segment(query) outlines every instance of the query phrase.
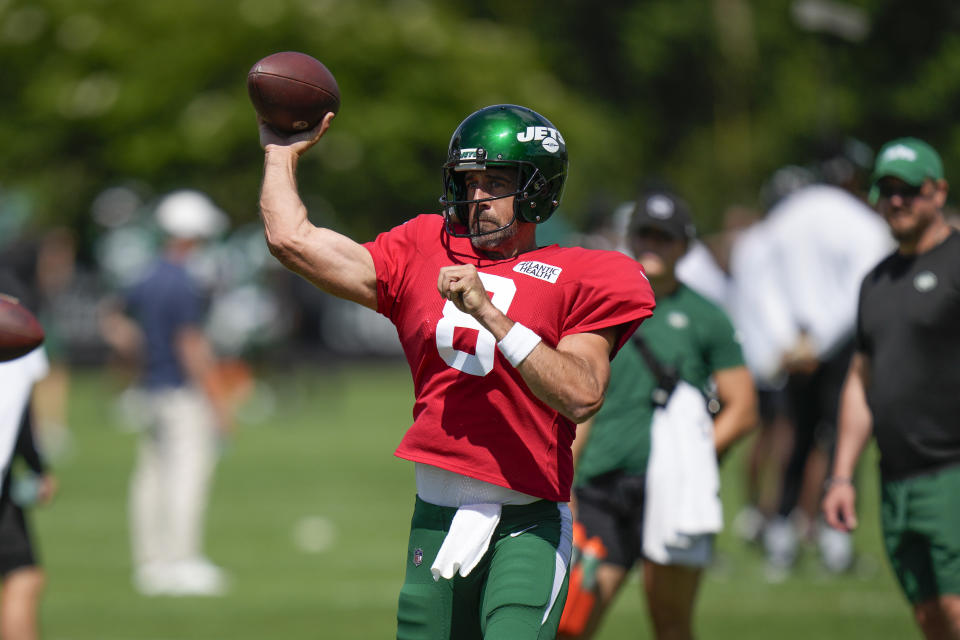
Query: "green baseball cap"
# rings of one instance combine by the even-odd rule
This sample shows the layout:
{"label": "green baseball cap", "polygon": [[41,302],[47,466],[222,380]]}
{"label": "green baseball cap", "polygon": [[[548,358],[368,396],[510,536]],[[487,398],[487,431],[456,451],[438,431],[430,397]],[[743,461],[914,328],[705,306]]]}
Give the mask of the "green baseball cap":
{"label": "green baseball cap", "polygon": [[942,162],[938,153],[927,143],[916,138],[906,137],[893,140],[885,144],[878,153],[871,181],[871,187],[868,197],[873,206],[879,198],[878,182],[884,177],[891,176],[898,178],[914,186],[918,186],[928,179],[940,180],[944,177]]}

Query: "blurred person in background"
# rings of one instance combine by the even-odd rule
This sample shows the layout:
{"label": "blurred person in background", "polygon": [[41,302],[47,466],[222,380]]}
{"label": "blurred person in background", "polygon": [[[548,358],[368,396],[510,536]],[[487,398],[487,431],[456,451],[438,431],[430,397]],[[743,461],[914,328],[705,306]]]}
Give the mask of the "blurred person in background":
{"label": "blurred person in background", "polygon": [[395,324],[415,381],[414,420],[395,453],[415,463],[416,492],[404,581],[398,602],[398,639],[497,638],[554,638],[564,604],[572,543],[572,522],[567,504],[573,475],[571,446],[577,426],[600,408],[607,385],[611,359],[653,307],[653,295],[639,265],[617,252],[537,245],[537,228],[558,208],[568,168],[564,138],[547,119],[526,107],[496,104],[476,111],[459,124],[450,141],[443,173],[442,213],[419,215],[363,244],[311,223],[296,187],[298,159],[322,137],[332,121],[332,113],[312,131],[284,137],[260,120],[260,140],[266,154],[260,204],[268,246],[282,263],[324,291],[380,312]]}
{"label": "blurred person in background", "polygon": [[64,328],[80,324],[76,315],[76,307],[70,308],[69,302],[79,285],[77,270],[77,238],[72,230],[60,226],[45,232],[41,238],[37,250],[34,285],[38,299],[38,317],[46,332],[45,346],[50,362],[50,372],[37,386],[35,391],[38,438],[45,455],[52,459],[64,454],[70,445],[68,410],[71,377],[69,352],[69,336],[64,336]]}
{"label": "blurred person in background", "polygon": [[730,236],[727,269],[730,277],[726,307],[738,332],[746,364],[757,386],[759,425],[751,443],[744,470],[745,504],[738,511],[732,522],[734,533],[750,543],[760,543],[767,522],[776,512],[779,502],[784,473],[791,451],[793,428],[785,386],[786,376],[780,364],[781,353],[778,346],[792,330],[792,320],[782,290],[775,276],[777,255],[766,239],[759,214],[745,216],[746,210],[729,210],[726,225]]}
{"label": "blurred person in background", "polygon": [[779,507],[785,473],[793,446],[794,426],[786,385],[787,375],[783,367],[783,345],[792,342],[795,324],[779,272],[777,249],[769,240],[762,216],[788,195],[815,182],[815,174],[808,169],[797,165],[787,165],[774,172],[761,188],[760,197],[763,213],[749,214],[745,211],[729,210],[724,224],[730,231],[727,267],[729,278],[727,308],[740,338],[745,360],[757,386],[759,426],[745,464],[745,504],[738,511],[732,523],[735,534],[750,543],[762,543],[767,523],[773,519]]}
{"label": "blurred person in background", "polygon": [[130,488],[130,521],[135,587],[144,595],[220,595],[228,586],[224,571],[212,563],[203,553],[204,523],[214,469],[218,455],[218,441],[231,430],[232,420],[228,395],[224,392],[216,355],[203,329],[208,297],[188,268],[191,259],[202,245],[226,229],[227,217],[205,194],[190,189],[171,192],[161,199],[155,211],[157,225],[166,238],[162,252],[142,278],[126,292],[120,309],[106,314],[103,320],[104,337],[124,359],[138,362],[143,431]]}
{"label": "blurred person in background", "polygon": [[[760,542],[766,521],[776,510],[783,470],[790,453],[792,431],[781,375],[771,381],[757,361],[769,347],[772,335],[790,321],[779,310],[786,306],[777,303],[783,294],[770,276],[776,256],[771,253],[758,224],[762,217],[758,210],[742,204],[732,204],[724,210],[722,228],[692,246],[676,266],[676,273],[679,280],[722,307],[728,314],[737,334],[746,364],[757,390],[758,429],[752,438],[744,470],[745,504],[738,511],[732,523],[736,535],[751,543]],[[778,176],[776,188],[780,192],[794,190],[807,182],[805,169],[798,174],[791,167],[787,174]]]}
{"label": "blurred person in background", "polygon": [[731,205],[724,211],[723,228],[713,234],[695,237],[690,243],[688,250],[678,262],[675,268],[676,275],[678,280],[709,300],[726,310],[729,304],[731,281],[729,270],[729,254],[732,242],[736,239],[737,233],[745,224],[744,219],[754,220],[756,216],[752,210],[740,205]]}
{"label": "blurred person in background", "polygon": [[625,230],[629,221],[629,217],[635,206],[635,201],[623,201],[613,206],[610,198],[596,194],[589,204],[586,210],[584,228],[582,232],[574,235],[572,239],[574,245],[590,249],[601,249],[628,252],[624,246]]}
{"label": "blurred person in background", "polygon": [[[763,216],[754,208],[735,203],[724,210],[722,230],[695,242],[676,266],[677,279],[724,308],[732,321],[742,348],[745,362],[757,388],[758,428],[752,439],[744,470],[745,504],[737,512],[732,524],[736,535],[751,543],[760,543],[766,522],[776,511],[784,469],[790,454],[792,430],[782,371],[777,370],[772,380],[761,364],[779,332],[790,323],[779,285],[772,277],[777,256],[771,252],[758,223]],[[778,199],[812,180],[812,174],[800,167],[788,167],[763,189],[768,196]]]}
{"label": "blurred person in background", "polygon": [[[580,427],[574,446],[576,463],[575,514],[589,537],[599,536],[608,553],[596,571],[596,604],[583,632],[562,637],[591,638],[631,570],[642,561],[643,583],[656,638],[693,638],[693,610],[702,571],[711,561],[714,534],[722,527],[716,470],[716,458],[756,425],[756,394],[731,322],[722,309],[678,280],[675,268],[696,233],[686,204],[669,192],[657,191],[645,194],[636,205],[628,233],[628,244],[650,280],[657,300],[657,308],[613,362],[607,401],[594,418]],[[700,410],[687,425],[707,458],[696,457],[697,445],[688,442],[674,450],[665,434],[654,427],[656,411],[678,392],[668,388],[679,380],[689,384]],[[663,532],[665,512],[686,512],[709,519],[709,511],[716,516],[711,523]],[[655,466],[679,464],[666,486],[650,484],[650,472],[657,473]],[[707,396],[714,387],[720,410],[709,413]],[[683,454],[670,460],[671,452],[683,450]],[[650,503],[658,499],[665,511]]]}
{"label": "blurred person in background", "polygon": [[796,187],[777,200],[753,231],[753,240],[761,244],[753,264],[737,273],[741,281],[732,285],[754,303],[747,308],[741,300],[734,322],[753,315],[759,333],[745,339],[745,344],[756,338],[762,345],[745,349],[753,354],[762,382],[770,381],[775,390],[778,380],[784,380],[784,395],[777,398],[776,408],[785,400],[792,433],[790,452],[783,471],[776,513],[765,523],[762,538],[767,560],[767,576],[774,581],[785,579],[796,562],[802,541],[815,541],[823,564],[831,572],[849,570],[854,558],[852,539],[820,523],[818,506],[833,451],[836,415],[842,382],[852,352],[856,291],[863,276],[891,246],[889,234],[881,219],[862,200],[848,190],[825,182],[814,182]]}
{"label": "blurred person in background", "polygon": [[915,138],[901,138],[887,143],[878,154],[870,197],[898,242],[896,251],[881,261],[863,280],[859,295],[855,352],[843,388],[836,456],[822,506],[828,524],[846,533],[857,527],[855,472],[857,462],[872,434],[880,453],[881,517],[883,539],[888,558],[926,639],[960,639],[960,393],[960,234],[946,222],[943,212],[948,190],[940,157],[930,145]]}
{"label": "blurred person in background", "polygon": [[[0,475],[0,576],[2,583],[0,590],[0,636],[5,640],[36,640],[40,636],[38,609],[45,582],[44,572],[40,565],[31,536],[24,508],[33,504],[45,504],[51,502],[57,487],[55,477],[46,470],[43,460],[34,443],[31,397],[35,386],[50,370],[43,346],[19,358],[0,363]],[[9,271],[0,271],[0,294],[20,299],[25,289]],[[20,457],[29,468],[30,476],[19,476],[19,484],[13,472],[15,460]]]}
{"label": "blurred person in background", "polygon": [[77,266],[77,235],[67,227],[54,227],[49,229],[20,234],[0,252],[0,264],[5,264],[25,287],[23,298],[29,308],[36,308],[36,314],[45,331],[44,348],[49,361],[49,374],[35,387],[35,414],[37,444],[48,460],[55,460],[68,452],[70,445],[68,414],[71,363],[79,356],[89,355],[93,349],[91,338],[102,347],[96,325],[95,314],[84,312],[94,309],[100,293],[93,274]]}

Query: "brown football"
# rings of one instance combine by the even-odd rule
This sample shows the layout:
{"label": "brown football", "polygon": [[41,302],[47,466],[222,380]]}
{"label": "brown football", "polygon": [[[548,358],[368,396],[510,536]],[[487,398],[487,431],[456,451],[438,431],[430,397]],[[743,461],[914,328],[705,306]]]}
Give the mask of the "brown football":
{"label": "brown football", "polygon": [[34,315],[20,303],[18,299],[8,295],[0,293],[0,363],[18,358],[28,353],[43,343],[45,335],[42,327]]}
{"label": "brown football", "polygon": [[266,122],[279,131],[289,133],[304,131],[313,127],[330,111],[336,113],[340,106],[340,92],[335,78],[325,65],[316,59],[304,53],[289,51],[271,54],[254,64],[247,76],[248,93],[256,111]]}

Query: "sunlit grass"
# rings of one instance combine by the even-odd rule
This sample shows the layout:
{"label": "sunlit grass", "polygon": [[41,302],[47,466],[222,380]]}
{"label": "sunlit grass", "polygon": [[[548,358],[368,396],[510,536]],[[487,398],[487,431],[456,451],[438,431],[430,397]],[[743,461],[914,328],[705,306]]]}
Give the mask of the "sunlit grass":
{"label": "sunlit grass", "polygon": [[[55,464],[62,490],[53,506],[34,512],[34,525],[49,581],[41,616],[47,640],[338,638],[391,638],[395,632],[395,604],[401,583],[413,490],[412,465],[391,455],[411,419],[412,387],[405,363],[390,361],[349,366],[330,366],[263,375],[261,406],[276,406],[267,419],[243,423],[225,446],[216,479],[208,521],[208,555],[232,574],[234,588],[222,598],[144,598],[132,590],[126,520],[127,485],[137,436],[127,431],[113,409],[118,387],[100,371],[74,374],[70,409],[71,445]],[[837,578],[824,574],[812,552],[803,556],[794,577],[781,584],[767,584],[760,555],[725,531],[718,542],[719,562],[703,582],[697,617],[698,637],[712,639],[917,638],[907,606],[896,588],[881,551],[876,512],[875,472],[870,460],[857,542],[862,558],[853,574]],[[599,638],[650,638],[640,587],[635,580],[622,592]],[[723,466],[727,522],[736,511],[743,446]]]}

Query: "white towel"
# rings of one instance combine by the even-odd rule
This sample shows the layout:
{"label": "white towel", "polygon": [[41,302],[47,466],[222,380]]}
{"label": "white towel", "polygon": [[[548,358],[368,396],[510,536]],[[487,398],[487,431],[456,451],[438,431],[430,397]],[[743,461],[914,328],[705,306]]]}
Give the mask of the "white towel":
{"label": "white towel", "polygon": [[431,572],[436,582],[440,577],[451,579],[459,569],[460,576],[467,576],[478,563],[487,550],[494,531],[499,523],[501,515],[501,504],[472,504],[459,507],[451,523],[450,528],[431,568]]}
{"label": "white towel", "polygon": [[655,410],[651,432],[651,452],[646,474],[643,542],[645,556],[654,562],[667,563],[670,557],[668,547],[689,548],[693,536],[719,532],[722,528],[722,507],[719,497],[719,478],[713,432],[713,420],[706,408],[705,399],[698,389],[681,380],[671,395],[667,406]]}

